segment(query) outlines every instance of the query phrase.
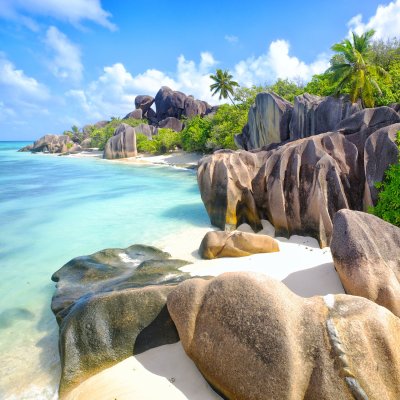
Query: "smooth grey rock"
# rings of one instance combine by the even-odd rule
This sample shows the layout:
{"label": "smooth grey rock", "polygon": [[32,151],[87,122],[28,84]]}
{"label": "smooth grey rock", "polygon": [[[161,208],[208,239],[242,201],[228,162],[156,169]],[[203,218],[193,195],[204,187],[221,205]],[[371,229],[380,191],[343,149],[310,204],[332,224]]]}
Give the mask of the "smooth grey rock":
{"label": "smooth grey rock", "polygon": [[19,152],[28,152],[32,150],[33,148],[33,144],[31,144],[26,146],[25,146],[22,148],[17,151]]}
{"label": "smooth grey rock", "polygon": [[185,104],[184,115],[189,118],[193,117],[197,115],[203,116],[207,114],[207,112],[210,112],[212,107],[207,103],[203,101],[199,100],[195,100],[193,96],[188,96],[185,101]]}
{"label": "smooth grey rock", "polygon": [[133,157],[137,156],[136,137],[136,133],[134,128],[124,123],[122,123],[116,127],[114,134],[107,142],[105,146],[103,154],[103,158],[108,159],[115,159],[122,158]]}
{"label": "smooth grey rock", "polygon": [[289,135],[289,124],[293,108],[292,104],[276,94],[272,92],[264,92],[257,94],[254,105],[250,108],[248,116],[248,123],[243,130],[241,134],[235,136],[235,143],[242,148],[249,150],[258,149],[272,143],[279,143],[288,139]]}
{"label": "smooth grey rock", "polygon": [[133,118],[134,119],[139,119],[139,120],[143,118],[143,113],[142,109],[137,109],[127,114],[123,119]]}
{"label": "smooth grey rock", "polygon": [[154,126],[146,124],[141,124],[135,127],[134,128],[134,129],[137,135],[139,132],[140,134],[144,134],[148,139],[152,139],[152,137],[158,133],[158,128]]}
{"label": "smooth grey rock", "polygon": [[181,121],[176,118],[172,117],[169,117],[159,122],[158,125],[159,128],[171,129],[177,132],[178,132],[182,131],[183,127],[183,123]]}
{"label": "smooth grey rock", "polygon": [[91,138],[87,138],[85,139],[81,142],[81,146],[84,150],[85,149],[91,148],[92,139]]}
{"label": "smooth grey rock", "polygon": [[33,152],[38,152],[59,153],[64,153],[68,151],[74,144],[70,137],[66,135],[55,135],[49,134],[51,135],[46,135],[35,141],[31,150]]}
{"label": "smooth grey rock", "polygon": [[137,109],[141,109],[143,113],[143,116],[146,116],[146,114],[154,102],[154,98],[152,96],[144,95],[140,95],[135,97],[135,108]]}
{"label": "smooth grey rock", "polygon": [[361,109],[361,105],[351,103],[348,96],[332,97],[334,96],[322,97],[306,93],[295,97],[294,103],[294,107],[290,124],[290,140],[293,140],[331,131],[336,130],[336,126],[343,120],[347,118]]}

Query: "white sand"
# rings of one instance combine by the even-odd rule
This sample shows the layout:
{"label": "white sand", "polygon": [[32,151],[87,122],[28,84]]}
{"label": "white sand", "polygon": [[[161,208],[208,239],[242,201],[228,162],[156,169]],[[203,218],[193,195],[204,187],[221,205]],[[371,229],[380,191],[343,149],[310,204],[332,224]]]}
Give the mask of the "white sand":
{"label": "white sand", "polygon": [[[183,267],[183,271],[190,272],[192,276],[203,275],[216,276],[227,271],[251,271],[263,273],[283,282],[294,292],[304,297],[340,293],[345,293],[333,265],[331,253],[329,248],[320,249],[316,240],[308,237],[294,236],[289,239],[277,238],[281,252],[266,254],[260,254],[239,258],[225,258],[213,260],[200,260],[197,250],[203,237],[211,228],[198,228],[172,235],[156,245],[171,253],[173,257],[186,259],[194,263]],[[149,400],[168,399],[186,399],[190,400],[211,399],[221,399],[210,388],[196,368],[183,351],[181,343],[155,348],[135,357],[131,357],[116,365],[90,378],[79,386],[68,395],[67,400],[112,399],[124,400],[133,399]],[[264,233],[273,231],[269,223],[263,221]],[[248,230],[248,226],[241,229]]]}

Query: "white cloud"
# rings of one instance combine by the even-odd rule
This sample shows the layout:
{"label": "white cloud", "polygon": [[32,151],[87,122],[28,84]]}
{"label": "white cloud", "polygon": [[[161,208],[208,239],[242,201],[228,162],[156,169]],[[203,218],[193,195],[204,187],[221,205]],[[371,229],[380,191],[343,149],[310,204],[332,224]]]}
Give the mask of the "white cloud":
{"label": "white cloud", "polygon": [[70,79],[77,82],[81,80],[83,71],[83,66],[81,62],[81,53],[79,48],[68,39],[66,35],[61,32],[55,27],[51,26],[46,33],[45,43],[55,54],[54,59],[49,62],[49,67],[52,73],[57,77],[63,79]]}
{"label": "white cloud", "polygon": [[377,32],[374,37],[376,39],[385,39],[400,36],[400,0],[396,0],[386,5],[379,5],[374,15],[367,22],[363,22],[363,18],[361,14],[359,14],[352,18],[348,23],[350,30],[349,34],[353,31],[360,35],[368,30],[373,29]]}
{"label": "white cloud", "polygon": [[307,64],[296,57],[289,54],[290,46],[288,42],[284,40],[276,40],[271,43],[266,54],[256,57],[252,57],[237,63],[234,69],[234,75],[240,84],[247,86],[259,83],[270,83],[279,78],[298,79],[305,81],[311,80],[312,75],[324,72],[329,66],[329,57],[322,53],[314,62]]}
{"label": "white cloud", "polygon": [[56,19],[69,22],[75,25],[79,25],[82,21],[86,20],[91,21],[111,30],[116,30],[116,25],[109,21],[111,14],[103,9],[99,0],[70,0],[66,1],[54,0],[0,0],[0,17],[13,20],[20,22],[34,30],[37,30],[37,25],[35,21],[26,15],[35,16],[43,16],[56,18]]}
{"label": "white cloud", "polygon": [[218,103],[217,98],[212,97],[209,89],[211,82],[209,77],[217,63],[211,53],[203,52],[197,65],[193,60],[188,60],[182,55],[178,57],[176,72],[170,75],[156,69],[150,69],[134,76],[120,63],[105,67],[102,74],[97,80],[90,83],[85,89],[75,90],[69,90],[66,95],[74,98],[76,102],[84,111],[89,119],[102,119],[114,116],[122,116],[134,109],[134,99],[139,94],[148,94],[154,96],[161,86],[169,86],[174,90],[178,90],[214,104]]}
{"label": "white cloud", "polygon": [[19,70],[2,54],[0,54],[0,87],[2,88],[1,93],[6,98],[11,98],[20,97],[22,98],[41,101],[49,99],[49,93],[47,88],[35,79],[26,75],[23,70]]}
{"label": "white cloud", "polygon": [[232,44],[234,44],[238,43],[239,39],[237,36],[233,35],[225,35],[224,39],[228,42]]}

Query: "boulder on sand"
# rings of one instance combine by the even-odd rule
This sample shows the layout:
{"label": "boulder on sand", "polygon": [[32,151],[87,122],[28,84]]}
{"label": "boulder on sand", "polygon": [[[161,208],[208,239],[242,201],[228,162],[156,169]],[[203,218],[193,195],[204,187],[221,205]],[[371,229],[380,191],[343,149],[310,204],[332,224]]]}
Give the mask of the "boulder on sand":
{"label": "boulder on sand", "polygon": [[227,399],[257,400],[262,399],[298,400],[333,399],[349,400],[360,399],[380,399],[397,400],[400,392],[400,320],[388,310],[364,298],[345,295],[331,295],[303,298],[296,295],[280,282],[260,274],[238,272],[223,274],[212,280],[192,279],[181,284],[168,295],[167,304],[171,316],[176,326],[184,349],[211,385]]}
{"label": "boulder on sand", "polygon": [[222,231],[211,231],[206,234],[201,243],[199,251],[200,256],[205,259],[211,259],[225,257],[240,257],[258,253],[264,253],[279,252],[279,245],[277,241],[271,237],[266,235],[259,235],[252,233],[237,231],[230,232]]}
{"label": "boulder on sand", "polygon": [[122,123],[115,128],[114,134],[107,142],[105,146],[103,154],[103,158],[108,159],[115,159],[122,158],[133,157],[137,156],[136,137],[136,133],[134,128],[124,123]]}
{"label": "boulder on sand", "polygon": [[338,273],[344,288],[348,294],[364,297],[378,304],[387,308],[400,318],[400,228],[390,224],[373,215],[349,210],[341,210],[335,214],[333,222],[333,232],[331,244],[331,249],[335,267]]}

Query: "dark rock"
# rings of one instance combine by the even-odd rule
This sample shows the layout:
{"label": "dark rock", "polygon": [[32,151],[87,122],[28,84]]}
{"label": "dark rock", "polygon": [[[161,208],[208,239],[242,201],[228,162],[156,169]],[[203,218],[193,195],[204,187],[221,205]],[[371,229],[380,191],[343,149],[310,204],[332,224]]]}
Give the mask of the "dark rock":
{"label": "dark rock", "polygon": [[162,120],[158,123],[158,127],[160,128],[171,129],[177,132],[178,132],[182,131],[183,127],[183,123],[178,119],[173,117],[169,117],[163,120]]}
{"label": "dark rock", "polygon": [[258,149],[271,143],[278,143],[289,139],[289,125],[292,114],[293,106],[292,104],[276,94],[272,92],[268,93],[265,92],[257,94],[255,104],[250,108],[248,116],[248,123],[245,127],[240,135],[236,135],[235,141],[237,145],[242,145],[239,147],[249,150]]}
{"label": "dark rock", "polygon": [[27,152],[32,151],[33,147],[33,144],[31,144],[26,146],[25,146],[22,148],[17,151],[19,152]]}
{"label": "dark rock", "polygon": [[400,319],[384,308],[364,298],[345,295],[332,295],[303,298],[294,294],[282,283],[260,274],[239,272],[223,274],[210,281],[194,279],[182,283],[168,296],[167,307],[177,328],[184,349],[210,384],[227,399],[302,399],[306,400],[327,399],[359,400],[370,399],[397,399],[400,392]]}
{"label": "dark rock", "polygon": [[184,115],[189,118],[193,117],[197,115],[203,116],[207,114],[207,111],[211,112],[211,106],[207,103],[203,101],[194,99],[193,96],[188,96],[185,101],[184,108]]}
{"label": "dark rock", "polygon": [[159,121],[169,117],[173,117],[179,119],[184,115],[185,106],[185,102],[187,97],[184,93],[178,91],[174,91],[166,86],[163,86],[156,95],[155,100],[157,119]]}
{"label": "dark rock", "polygon": [[375,205],[378,199],[378,191],[374,184],[383,181],[385,172],[389,166],[399,161],[399,149],[395,142],[397,133],[400,129],[400,123],[396,124],[384,127],[371,134],[365,142],[364,155],[364,170],[366,182],[365,181],[364,202],[364,210],[371,206]]}
{"label": "dark rock", "polygon": [[182,272],[177,268],[187,265],[186,261],[169,259],[170,255],[153,247],[137,245],[122,249],[106,249],[88,256],[77,257],[66,264],[51,277],[57,284],[57,289],[52,300],[52,310],[56,316],[60,331],[60,351],[62,370],[60,389],[61,395],[72,389],[90,376],[132,355],[160,345],[177,342],[179,337],[165,307],[167,295],[174,289],[175,285],[191,276]]}
{"label": "dark rock", "polygon": [[142,109],[137,109],[127,114],[123,119],[133,118],[134,119],[139,119],[139,120],[143,118],[143,113]]}
{"label": "dark rock", "polygon": [[360,110],[361,106],[357,103],[353,104],[347,96],[333,97],[334,96],[320,97],[306,93],[295,97],[293,113],[290,124],[290,140],[294,140],[318,134],[335,130],[337,125],[343,120]]}
{"label": "dark rock", "polygon": [[101,121],[96,122],[93,126],[97,128],[102,128],[106,126],[109,122],[110,121],[103,120]]}
{"label": "dark rock", "polygon": [[[332,218],[337,211],[343,208],[358,210],[366,209],[377,196],[371,192],[371,185],[382,176],[384,170],[397,153],[393,146],[394,132],[398,129],[397,125],[389,126],[373,134],[373,127],[379,128],[389,124],[381,118],[370,118],[364,125],[353,121],[365,120],[356,114],[349,118],[349,126],[343,120],[340,132],[326,133],[287,143],[252,153],[243,151],[231,152],[218,152],[199,161],[198,180],[201,195],[212,224],[222,229],[235,227],[244,222],[248,222],[255,231],[260,230],[260,219],[267,219],[274,225],[278,235],[289,236],[293,234],[309,235],[318,239],[322,247],[329,245],[332,229]],[[394,111],[388,108],[382,112],[389,117],[389,123],[395,121],[398,117]],[[362,110],[360,114],[376,115],[381,113],[376,109]],[[356,124],[360,132],[351,133]],[[381,121],[372,125],[369,121],[376,120]],[[341,134],[348,129],[348,135]],[[367,152],[364,160],[364,146]]]}
{"label": "dark rock", "polygon": [[151,108],[147,111],[146,115],[147,121],[148,119],[149,124],[153,124],[153,125],[157,124],[157,116],[155,111]]}
{"label": "dark rock", "polygon": [[207,233],[200,244],[199,253],[200,256],[205,259],[211,259],[225,257],[239,257],[248,256],[252,254],[278,252],[279,248],[278,242],[270,236],[238,231],[229,232],[223,231],[213,231]]}
{"label": "dark rock", "polygon": [[335,214],[331,247],[334,264],[344,288],[348,294],[364,297],[378,304],[387,308],[400,318],[400,228],[390,224],[370,214],[347,210],[342,210]]}
{"label": "dark rock", "polygon": [[35,141],[31,150],[33,152],[38,152],[59,153],[63,153],[67,152],[69,148],[73,147],[73,142],[69,136],[65,135],[46,135]]}
{"label": "dark rock", "polygon": [[124,123],[122,123],[116,127],[114,134],[107,142],[105,146],[103,154],[103,158],[108,159],[115,159],[122,158],[133,157],[137,156],[136,137],[136,133],[134,128]]}
{"label": "dark rock", "polygon": [[400,103],[393,103],[388,106],[393,109],[398,113],[400,113]]}
{"label": "dark rock", "polygon": [[144,117],[154,102],[154,98],[152,96],[144,95],[140,95],[135,97],[135,108],[137,109],[141,109],[143,113],[143,115]]}

